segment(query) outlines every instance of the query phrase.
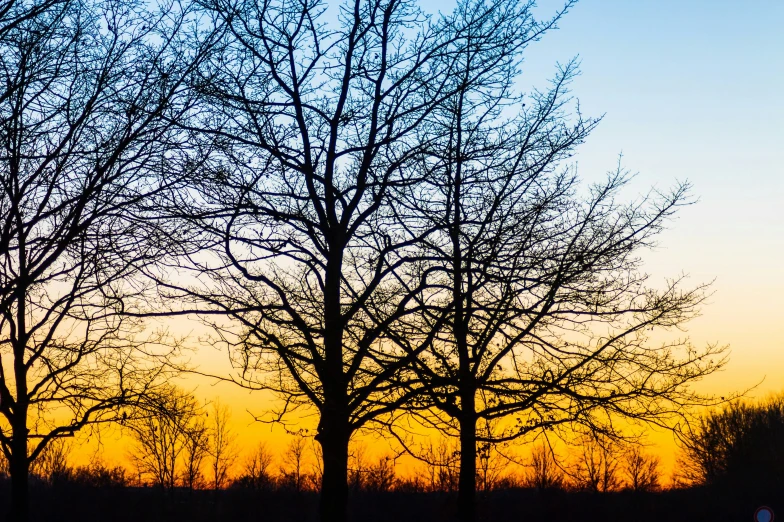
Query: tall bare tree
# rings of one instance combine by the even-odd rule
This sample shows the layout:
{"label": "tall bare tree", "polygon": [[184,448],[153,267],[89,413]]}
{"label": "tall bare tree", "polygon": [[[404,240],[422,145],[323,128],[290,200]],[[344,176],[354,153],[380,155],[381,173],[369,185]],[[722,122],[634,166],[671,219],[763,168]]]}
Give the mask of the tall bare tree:
{"label": "tall bare tree", "polygon": [[125,406],[133,405],[161,380],[163,358],[173,349],[161,346],[162,336],[143,333],[143,324],[125,314],[144,310],[144,289],[137,270],[155,259],[155,231],[143,223],[156,196],[176,186],[176,180],[159,175],[178,159],[178,133],[170,123],[189,107],[183,80],[194,63],[194,49],[179,46],[179,33],[189,14],[173,5],[153,13],[144,2],[110,0],[98,2],[12,2],[0,10],[0,16],[16,16],[0,28],[0,239],[0,446],[10,462],[14,520],[26,521],[29,466],[54,439],[70,436],[84,427],[123,418]]}
{"label": "tall bare tree", "polygon": [[231,429],[229,425],[231,414],[229,407],[217,400],[213,403],[210,434],[210,447],[212,479],[213,489],[222,489],[227,485],[230,472],[237,459],[238,451],[236,444],[236,435]]}
{"label": "tall bare tree", "polygon": [[204,418],[199,416],[185,428],[185,438],[183,452],[184,461],[182,476],[182,482],[184,486],[190,490],[198,489],[204,485],[204,472],[203,467],[210,451],[210,431]]}
{"label": "tall bare tree", "polygon": [[573,485],[580,489],[585,490],[604,493],[617,490],[621,484],[621,461],[623,454],[617,443],[609,439],[592,434],[582,438],[580,446],[573,467],[571,475]]}
{"label": "tall bare tree", "polygon": [[[193,182],[196,190],[172,205],[176,213],[185,209],[200,234],[190,243],[180,243],[184,254],[199,251],[180,265],[212,281],[202,286],[161,282],[178,304],[191,297],[202,313],[228,313],[236,322],[215,324],[230,348],[240,373],[234,379],[245,386],[273,389],[285,397],[284,413],[299,405],[317,409],[319,417],[316,439],[322,447],[323,469],[320,508],[322,520],[339,522],[346,518],[348,444],[352,434],[403,400],[384,384],[412,356],[381,340],[388,323],[410,311],[410,301],[394,282],[393,272],[405,263],[411,241],[384,204],[391,187],[414,182],[405,166],[421,153],[428,138],[420,132],[421,123],[455,90],[452,80],[460,49],[472,48],[480,68],[491,66],[547,28],[532,19],[528,4],[510,0],[461,2],[453,15],[427,17],[409,0],[359,0],[342,3],[333,14],[320,0],[208,0],[204,7],[226,34],[223,47],[193,84],[206,100],[198,121],[188,124],[201,133],[212,166]],[[465,80],[470,84],[478,74],[471,72]]]}
{"label": "tall bare tree", "polygon": [[181,483],[191,487],[197,475],[196,460],[202,456],[201,449],[193,446],[195,431],[203,428],[203,417],[196,399],[193,395],[175,387],[168,386],[157,396],[147,398],[144,411],[125,424],[130,431],[136,443],[130,455],[140,476],[150,478],[154,484],[165,490],[169,491]]}
{"label": "tall bare tree", "polygon": [[[538,430],[580,425],[595,433],[619,435],[611,418],[622,415],[637,421],[664,424],[703,400],[688,384],[720,368],[725,361],[722,347],[710,346],[698,350],[681,340],[659,345],[645,342],[651,328],[675,329],[694,316],[705,295],[705,285],[684,289],[681,277],[655,288],[641,268],[640,253],[652,245],[669,218],[688,201],[688,185],[678,184],[670,191],[655,191],[629,203],[620,202],[620,193],[630,179],[619,167],[602,182],[581,188],[576,172],[567,162],[599,121],[583,117],[569,93],[569,84],[578,72],[576,61],[559,66],[549,89],[524,96],[513,95],[517,71],[513,57],[491,69],[483,68],[470,48],[460,53],[454,96],[432,113],[426,124],[429,149],[417,166],[422,182],[395,190],[397,218],[421,238],[419,271],[399,272],[400,284],[413,291],[422,289],[416,300],[417,315],[407,316],[391,325],[389,336],[408,353],[418,353],[410,373],[400,373],[400,384],[411,388],[410,409],[423,425],[460,439],[460,513],[467,522],[475,519],[477,444],[504,442]],[[475,81],[467,81],[479,68],[483,71]],[[494,432],[484,428],[491,423],[502,427]]]}
{"label": "tall bare tree", "polygon": [[654,491],[661,487],[661,478],[660,461],[659,457],[653,454],[644,452],[639,445],[634,445],[624,454],[624,465],[623,470],[625,471],[627,488],[633,491]]}

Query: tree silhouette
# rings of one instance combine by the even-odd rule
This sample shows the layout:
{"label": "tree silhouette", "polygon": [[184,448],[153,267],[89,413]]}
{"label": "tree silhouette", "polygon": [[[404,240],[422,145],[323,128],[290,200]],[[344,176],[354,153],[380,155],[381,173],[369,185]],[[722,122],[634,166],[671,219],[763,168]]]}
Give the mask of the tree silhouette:
{"label": "tree silhouette", "polygon": [[627,488],[633,491],[656,491],[661,485],[660,459],[655,455],[644,453],[638,445],[633,445],[624,455],[624,469],[626,477],[626,484]]}
{"label": "tree silhouette", "polygon": [[452,492],[457,491],[459,460],[459,451],[447,440],[439,439],[437,444],[434,444],[433,439],[430,439],[423,452],[416,456],[426,464],[426,478],[427,486],[430,491],[439,491]]}
{"label": "tree silhouette", "polygon": [[307,481],[305,464],[307,459],[307,446],[305,437],[298,433],[289,444],[286,451],[283,455],[283,459],[284,465],[281,469],[282,473],[282,479],[285,486],[296,492],[300,492],[304,490]]}
{"label": "tree silhouette", "polygon": [[212,458],[211,467],[213,489],[222,489],[228,484],[230,472],[237,459],[236,434],[229,428],[230,414],[230,409],[217,399],[213,404],[210,434],[210,454]]}
{"label": "tree silhouette", "polygon": [[275,484],[275,478],[272,473],[272,465],[274,460],[274,456],[264,443],[260,443],[244,462],[242,474],[233,482],[234,486],[254,489],[258,490],[271,489]]}
{"label": "tree silhouette", "polygon": [[389,455],[385,455],[376,459],[375,463],[370,464],[367,468],[363,483],[363,490],[376,493],[390,492],[396,484],[395,465],[395,459]]}
{"label": "tree silhouette", "polygon": [[495,444],[489,443],[483,443],[478,445],[477,456],[477,482],[478,490],[485,492],[493,490],[499,485],[503,483],[506,479],[503,475],[508,463],[506,457],[499,452]]}
{"label": "tree silhouette", "polygon": [[[182,313],[227,314],[235,320],[230,326],[218,319],[212,324],[228,345],[239,373],[231,378],[246,387],[272,389],[286,399],[282,414],[303,406],[318,410],[317,440],[322,447],[321,519],[339,522],[346,518],[348,444],[351,436],[375,418],[393,410],[404,399],[385,384],[412,356],[382,342],[387,324],[410,311],[407,292],[394,284],[394,272],[406,261],[411,241],[385,205],[391,187],[412,182],[405,167],[422,151],[428,138],[419,132],[423,121],[456,89],[451,81],[460,49],[472,48],[480,68],[489,67],[522,44],[532,24],[527,5],[509,0],[494,2],[464,0],[452,16],[427,17],[410,1],[362,0],[341,6],[335,24],[327,24],[326,5],[319,1],[210,0],[201,4],[224,39],[193,84],[205,102],[183,126],[200,134],[207,161],[193,180],[193,189],[171,204],[173,213],[183,218],[175,227],[195,233],[189,240],[175,243],[181,254],[176,267],[193,270],[195,284],[182,284],[180,275],[159,281]],[[471,83],[478,74],[470,73],[465,81]]]}
{"label": "tree silhouette", "polygon": [[781,487],[784,470],[784,453],[781,448],[784,437],[784,398],[778,396],[756,404],[736,401],[703,416],[696,424],[685,429],[681,435],[683,453],[680,462],[679,477],[689,483],[726,487],[744,491],[750,489],[777,491]]}
{"label": "tree silhouette", "polygon": [[[195,442],[202,442],[204,423],[201,410],[194,396],[176,387],[168,387],[158,396],[147,400],[146,411],[125,424],[137,442],[130,455],[140,476],[151,477],[154,484],[169,492],[182,482],[187,487],[194,487],[199,474],[198,462],[203,456],[204,448],[194,446]],[[181,462],[185,456],[185,463]]]}
{"label": "tree silhouette", "polygon": [[[601,435],[622,436],[612,419],[623,415],[635,421],[666,425],[693,406],[710,401],[691,390],[690,384],[724,365],[724,348],[712,345],[698,350],[680,339],[660,346],[646,341],[650,329],[675,329],[695,315],[705,296],[705,285],[684,289],[682,277],[655,287],[641,269],[640,253],[654,244],[657,235],[680,207],[688,203],[688,184],[678,184],[669,192],[656,191],[625,204],[619,198],[630,177],[619,167],[599,183],[581,188],[576,171],[567,162],[599,121],[584,118],[569,96],[569,85],[578,72],[576,61],[559,66],[549,89],[524,97],[513,95],[517,60],[510,58],[491,69],[483,68],[479,80],[464,82],[477,68],[472,52],[460,55],[455,94],[430,115],[426,127],[430,140],[416,167],[421,182],[396,189],[396,219],[414,231],[421,261],[415,270],[399,271],[400,284],[416,294],[416,312],[390,325],[389,337],[406,352],[418,354],[407,372],[396,374],[412,399],[406,406],[418,423],[460,440],[460,512],[467,522],[475,519],[477,444],[505,442],[540,430],[580,428]],[[411,451],[411,437],[391,420],[392,431]]]}
{"label": "tree silhouette", "polygon": [[[574,470],[570,473],[573,485],[579,489],[603,493],[617,490],[621,484],[621,456],[618,445],[611,440],[598,436],[589,435],[582,438],[582,443],[579,449],[574,466]],[[640,463],[634,469],[637,473],[636,477],[642,481],[643,470],[638,466],[644,465]]]}
{"label": "tree silhouette", "polygon": [[46,446],[37,459],[31,463],[30,470],[31,475],[50,484],[69,479],[72,471],[68,461],[68,457],[72,449],[72,444],[64,439],[56,439]]}
{"label": "tree silhouette", "polygon": [[558,463],[555,455],[551,447],[546,443],[540,443],[533,448],[530,459],[529,466],[525,479],[525,483],[529,487],[535,488],[541,491],[553,489],[559,489],[564,487],[566,478],[562,466]]}
{"label": "tree silhouette", "polygon": [[198,489],[204,485],[204,478],[203,465],[210,451],[210,431],[204,418],[198,416],[187,425],[184,429],[183,457],[185,461],[182,476],[182,482],[185,487],[191,490]]}
{"label": "tree silhouette", "polygon": [[179,33],[187,14],[172,6],[160,13],[132,1],[65,2],[5,2],[0,10],[0,197],[0,444],[11,466],[14,520],[26,521],[29,467],[54,439],[71,436],[84,427],[119,420],[165,377],[161,372],[174,348],[162,346],[163,334],[144,332],[144,325],[127,314],[145,311],[145,287],[138,270],[156,259],[155,223],[146,221],[155,207],[154,199],[177,186],[177,179],[165,176],[163,166],[178,162],[180,134],[171,124],[189,105],[183,78],[194,62],[195,40],[190,48],[180,48]]}
{"label": "tree silhouette", "polygon": [[[352,436],[382,424],[407,445],[399,419],[436,429],[447,439],[416,455],[430,465],[430,489],[458,490],[458,509],[467,522],[476,519],[476,490],[491,490],[500,468],[492,460],[497,445],[534,433],[578,429],[591,433],[579,472],[586,489],[614,490],[616,465],[599,441],[623,439],[616,418],[669,427],[690,406],[709,403],[689,385],[724,365],[724,350],[716,345],[699,350],[680,340],[653,346],[648,330],[678,328],[697,313],[707,287],[685,288],[681,278],[656,287],[642,271],[641,256],[680,207],[689,203],[687,183],[622,204],[629,177],[620,167],[601,182],[584,188],[569,160],[599,122],[583,116],[568,94],[578,63],[560,64],[549,88],[523,97],[513,93],[525,47],[553,28],[572,2],[544,22],[534,18],[533,2],[461,0],[450,15],[427,16],[410,0],[354,0],[332,13],[322,0],[207,0],[151,6],[143,0],[9,0],[0,5],[0,443],[11,479],[13,520],[26,521],[29,474],[70,477],[63,440],[83,429],[119,421],[136,434],[136,466],[165,489],[199,486],[208,449],[214,489],[225,488],[236,454],[226,408],[216,404],[209,428],[195,399],[167,383],[179,345],[142,322],[148,316],[198,313],[228,349],[235,371],[224,378],[247,388],[276,392],[284,406],[260,420],[285,423],[296,408],[315,410],[321,519],[344,522],[350,481],[360,490],[388,492],[396,482],[392,457],[350,467]],[[708,416],[685,438],[686,472],[696,483],[730,483],[761,473],[759,447],[776,453],[783,408],[777,399],[761,409],[738,404]],[[651,490],[658,484],[657,460],[633,451],[625,459],[632,490]],[[530,483],[541,489],[563,485],[551,449],[535,449]],[[305,490],[304,439],[298,438],[286,456],[295,490]],[[242,478],[257,485],[269,482],[270,458],[259,450]],[[165,309],[151,309],[152,284],[169,300]],[[120,484],[126,479],[96,467],[95,475]]]}

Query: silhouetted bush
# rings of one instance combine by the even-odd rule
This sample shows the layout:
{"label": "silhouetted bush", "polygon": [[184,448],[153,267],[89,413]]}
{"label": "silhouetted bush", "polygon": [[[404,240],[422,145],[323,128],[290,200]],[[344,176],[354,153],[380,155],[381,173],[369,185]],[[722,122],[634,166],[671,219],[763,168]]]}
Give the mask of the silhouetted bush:
{"label": "silhouetted bush", "polygon": [[127,471],[123,466],[108,466],[101,461],[97,461],[85,466],[81,466],[73,469],[70,475],[70,480],[75,483],[84,486],[96,488],[120,488],[128,486],[130,482]]}
{"label": "silhouetted bush", "polygon": [[231,483],[230,487],[236,489],[267,490],[275,489],[277,483],[276,478],[272,473],[273,454],[266,446],[265,444],[261,443],[252,454],[248,457],[244,463],[242,473]]}
{"label": "silhouetted bush", "polygon": [[757,404],[737,402],[728,405],[720,410],[712,412],[703,417],[698,426],[685,436],[683,457],[680,464],[680,476],[688,483],[716,486],[725,486],[733,488],[779,489],[784,485],[784,397],[779,396]]}

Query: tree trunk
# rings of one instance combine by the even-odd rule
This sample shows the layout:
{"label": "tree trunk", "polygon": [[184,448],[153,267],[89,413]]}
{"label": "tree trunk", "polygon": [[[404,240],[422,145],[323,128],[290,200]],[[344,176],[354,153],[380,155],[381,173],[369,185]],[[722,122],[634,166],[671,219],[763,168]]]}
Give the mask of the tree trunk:
{"label": "tree trunk", "polygon": [[476,442],[476,419],[474,397],[473,392],[462,397],[461,403],[462,415],[460,419],[460,468],[458,490],[458,519],[462,522],[476,522],[476,459],[477,455]]}
{"label": "tree trunk", "polygon": [[341,314],[340,286],[342,266],[342,255],[345,245],[336,240],[330,244],[334,253],[328,260],[325,278],[324,303],[324,333],[325,363],[323,380],[324,402],[320,420],[317,438],[322,448],[323,470],[319,510],[321,522],[345,522],[347,518],[348,486],[348,449],[350,434],[346,378],[344,374],[343,345],[343,320]]}
{"label": "tree trunk", "polygon": [[29,496],[29,464],[27,454],[27,429],[23,422],[13,428],[12,452],[9,464],[11,477],[11,488],[12,492],[11,507],[11,520],[14,522],[28,522]]}
{"label": "tree trunk", "polygon": [[323,469],[319,509],[321,522],[345,522],[347,518],[348,486],[348,449],[349,441],[348,430],[335,430],[335,422],[329,422],[327,418],[322,420],[327,428],[317,436],[322,449]]}

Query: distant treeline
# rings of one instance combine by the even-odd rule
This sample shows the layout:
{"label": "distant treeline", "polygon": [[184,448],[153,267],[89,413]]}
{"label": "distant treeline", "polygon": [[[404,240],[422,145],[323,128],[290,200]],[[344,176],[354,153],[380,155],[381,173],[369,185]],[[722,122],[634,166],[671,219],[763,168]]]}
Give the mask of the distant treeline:
{"label": "distant treeline", "polygon": [[[142,520],[153,522],[256,522],[260,520],[272,522],[314,522],[318,520],[318,493],[311,491],[296,491],[290,488],[256,489],[237,487],[221,490],[189,490],[180,488],[166,492],[158,488],[109,485],[111,481],[80,483],[70,481],[49,485],[34,480],[31,490],[32,506],[30,519],[34,522],[58,521],[63,522],[135,522]],[[535,488],[505,486],[478,494],[477,517],[481,522],[504,520],[524,520],[534,522],[548,522],[554,519],[566,522],[659,522],[663,520],[675,522],[751,520],[756,508],[764,504],[779,512],[784,508],[777,490],[752,487],[729,489],[710,487],[689,487],[650,492],[625,491],[602,493],[559,489],[539,490]],[[450,522],[457,518],[456,493],[399,490],[376,492],[352,490],[349,495],[348,516],[352,522]],[[0,481],[0,503],[9,502],[10,487],[6,481]]]}
{"label": "distant treeline", "polygon": [[[780,501],[784,478],[784,398],[776,397],[761,402],[736,402],[706,414],[692,431],[684,435],[674,481],[664,488],[657,458],[642,451],[639,447],[585,440],[583,445],[572,448],[569,458],[558,459],[547,444],[538,444],[522,466],[505,461],[501,454],[487,454],[478,473],[480,521],[524,514],[529,520],[636,520],[746,520],[758,505],[784,508]],[[238,458],[239,448],[229,445],[225,482],[216,482],[213,431],[227,419],[227,410],[217,404],[205,441],[205,458],[199,466],[195,482],[187,459],[177,460],[174,484],[159,480],[144,466],[130,470],[98,460],[84,466],[69,466],[67,445],[53,445],[33,469],[34,494],[46,499],[51,510],[39,512],[40,520],[49,519],[43,514],[59,512],[60,503],[77,505],[75,498],[90,499],[62,520],[98,520],[111,514],[113,520],[133,520],[137,516],[147,520],[217,520],[228,515],[233,520],[256,520],[258,506],[264,505],[265,520],[316,520],[316,502],[321,482],[317,461],[308,453],[318,446],[302,435],[295,436],[284,453],[275,457],[263,443],[243,459]],[[349,472],[351,520],[449,520],[455,515],[453,497],[458,489],[459,470],[455,449],[442,442],[430,448],[431,463],[420,467],[420,474],[404,477],[396,476],[393,457],[365,458],[362,445],[354,448]],[[148,505],[144,508],[135,508],[121,515],[113,511],[117,502]],[[7,475],[0,474],[8,494]],[[223,437],[234,440],[228,430]]]}
{"label": "distant treeline", "polygon": [[[180,491],[239,489],[272,492],[319,492],[321,481],[319,462],[311,439],[296,435],[283,454],[275,455],[262,443],[241,460],[239,448],[233,445],[217,458],[210,433],[204,439],[203,454],[195,463],[187,449],[179,452],[176,446],[156,448],[158,454],[176,454],[170,473],[150,460],[150,450],[137,442],[130,455],[133,464],[130,468],[105,462],[97,455],[86,465],[71,465],[68,456],[73,447],[67,442],[53,443],[31,469],[31,480],[39,487],[152,488],[167,492]],[[666,488],[657,457],[636,445],[623,446],[607,441],[601,442],[585,439],[583,447],[573,448],[571,455],[559,459],[547,444],[538,444],[523,462],[514,461],[492,449],[482,456],[477,474],[478,490],[484,492],[507,489],[528,488],[544,491],[549,490],[605,492],[624,491],[659,491]],[[396,472],[396,457],[390,454],[373,459],[366,457],[364,445],[353,446],[349,466],[348,484],[351,491],[375,493],[396,492],[429,492],[452,493],[459,489],[459,455],[454,445],[443,441],[429,447],[426,463],[418,463],[414,472],[402,476]],[[7,465],[0,467],[0,478],[8,478]]]}

